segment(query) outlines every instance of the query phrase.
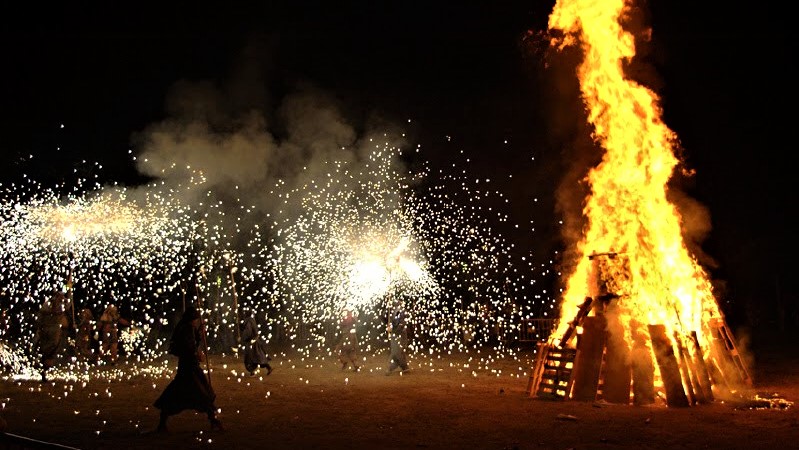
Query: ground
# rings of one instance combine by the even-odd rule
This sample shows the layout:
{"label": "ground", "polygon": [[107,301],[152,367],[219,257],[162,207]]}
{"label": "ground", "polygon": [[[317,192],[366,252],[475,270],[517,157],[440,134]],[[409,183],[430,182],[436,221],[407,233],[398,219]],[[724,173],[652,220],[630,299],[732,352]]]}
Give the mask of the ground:
{"label": "ground", "polygon": [[241,362],[230,356],[211,355],[210,366],[225,432],[210,431],[206,417],[187,411],[170,419],[168,434],[141,433],[155,428],[158,413],[150,406],[170,379],[170,371],[146,375],[123,363],[112,369],[118,375],[84,382],[58,380],[45,384],[34,381],[1,381],[0,394],[7,433],[84,449],[117,449],[194,448],[200,449],[299,448],[381,448],[531,449],[784,448],[799,437],[799,409],[789,403],[799,398],[799,357],[768,351],[756,358],[753,369],[753,393],[776,394],[782,401],[771,403],[771,407],[753,408],[751,403],[718,402],[685,408],[670,408],[661,405],[642,407],[585,402],[543,400],[526,395],[532,352],[521,348],[516,354],[495,359],[484,352],[442,356],[413,355],[410,373],[385,375],[388,353],[368,357],[360,372],[342,371],[333,355],[304,359],[280,354],[272,361],[275,369],[271,375],[241,376]]}

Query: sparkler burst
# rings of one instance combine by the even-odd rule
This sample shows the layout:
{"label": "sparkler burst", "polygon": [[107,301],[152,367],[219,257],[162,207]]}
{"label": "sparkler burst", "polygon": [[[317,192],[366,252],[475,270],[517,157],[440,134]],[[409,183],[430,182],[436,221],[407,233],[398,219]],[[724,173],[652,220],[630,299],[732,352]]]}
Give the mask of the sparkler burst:
{"label": "sparkler burst", "polygon": [[[21,343],[3,352],[4,359],[14,361],[16,377],[36,378],[37,357],[33,344],[35,312],[54,289],[69,293],[78,312],[87,307],[96,317],[111,302],[133,323],[120,331],[122,353],[136,359],[136,373],[155,373],[165,370],[165,342],[183,306],[196,303],[205,313],[209,348],[223,354],[237,349],[238,326],[246,315],[256,315],[267,330],[263,335],[276,351],[287,345],[304,353],[331,354],[338,321],[345,311],[355,311],[363,353],[380,352],[387,348],[384,322],[390,301],[399,300],[407,311],[412,333],[411,348],[417,351],[448,352],[490,346],[499,354],[508,351],[520,322],[532,314],[540,295],[533,296],[535,271],[491,225],[509,219],[484,204],[502,195],[474,188],[475,183],[488,187],[488,180],[469,181],[465,169],[458,175],[434,174],[425,166],[416,171],[407,170],[403,161],[410,157],[386,139],[370,141],[363,157],[327,161],[321,170],[306,170],[303,184],[278,183],[269,194],[278,198],[279,211],[263,211],[241,199],[206,188],[202,169],[178,186],[159,182],[133,189],[92,185],[81,179],[71,191],[62,185],[47,189],[31,180],[2,190],[0,235],[2,306],[10,316],[20,318],[8,333]],[[75,356],[52,373],[63,379],[102,374],[88,369],[90,363]],[[119,371],[105,372],[105,376],[122,376]],[[78,323],[71,308],[73,328]]]}
{"label": "sparkler burst", "polygon": [[268,274],[273,281],[274,300],[270,307],[288,334],[307,335],[308,341],[295,343],[301,350],[329,346],[337,321],[345,311],[358,311],[363,342],[385,349],[383,320],[390,301],[400,298],[408,312],[414,333],[412,343],[417,349],[450,351],[491,344],[499,350],[518,324],[523,313],[515,295],[524,281],[512,278],[517,268],[512,246],[491,229],[489,217],[482,217],[481,200],[488,193],[470,190],[470,184],[459,176],[434,179],[427,167],[415,173],[402,168],[402,150],[390,143],[372,141],[373,147],[362,165],[347,161],[331,161],[318,176],[299,187],[282,193],[284,215],[276,219],[274,237],[261,256],[264,262],[258,273]]}
{"label": "sparkler burst", "polygon": [[[121,187],[103,188],[98,185],[89,186],[85,179],[79,179],[74,188],[63,195],[64,184],[48,190],[32,180],[9,186],[2,191],[0,237],[2,268],[0,275],[2,308],[10,320],[5,334],[20,341],[14,350],[24,355],[15,359],[16,374],[32,372],[38,365],[34,351],[35,315],[41,305],[55,290],[67,293],[73,303],[66,312],[70,317],[71,331],[79,324],[74,310],[89,309],[96,319],[108,304],[117,304],[127,317],[135,319],[138,325],[124,332],[123,343],[132,356],[150,360],[158,355],[164,338],[158,331],[165,325],[163,321],[174,309],[169,300],[176,296],[189,268],[192,234],[197,226],[177,200],[156,190],[133,192]],[[86,362],[73,357],[63,373],[88,373],[85,369]]]}

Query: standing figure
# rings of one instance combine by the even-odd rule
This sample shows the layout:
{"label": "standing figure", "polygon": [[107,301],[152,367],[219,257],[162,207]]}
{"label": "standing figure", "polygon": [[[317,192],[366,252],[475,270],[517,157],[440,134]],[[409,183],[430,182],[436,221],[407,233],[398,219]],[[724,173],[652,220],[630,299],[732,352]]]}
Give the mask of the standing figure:
{"label": "standing figure", "polygon": [[104,362],[111,364],[116,364],[118,358],[119,342],[119,325],[127,326],[130,324],[127,320],[121,317],[117,307],[113,304],[109,304],[100,317],[98,326],[99,328],[100,352],[100,356]]}
{"label": "standing figure", "polygon": [[189,305],[184,312],[173,332],[169,346],[169,352],[178,357],[178,365],[175,377],[167,386],[163,392],[154,403],[154,407],[160,410],[160,417],[157,432],[167,432],[167,418],[188,409],[207,414],[212,429],[223,430],[222,424],[216,417],[216,407],[214,403],[216,395],[207,377],[200,366],[200,362],[207,357],[199,345],[202,339],[201,319],[199,310]]}
{"label": "standing figure", "polygon": [[75,347],[77,356],[93,362],[96,358],[95,347],[94,343],[96,342],[95,333],[95,323],[92,311],[88,308],[84,308],[81,312],[76,334],[76,338]]}
{"label": "standing figure", "polygon": [[357,360],[358,341],[357,336],[357,315],[351,310],[345,309],[339,328],[339,337],[335,348],[342,366],[342,370],[346,370],[350,364],[354,371],[359,371],[359,366]]}
{"label": "standing figure", "polygon": [[41,358],[40,362],[41,366],[41,382],[47,382],[47,371],[54,366],[65,335],[65,331],[69,323],[66,313],[68,309],[68,300],[65,294],[60,291],[56,291],[52,296],[43,303],[37,315],[36,330],[34,341],[38,349]]}
{"label": "standing figure", "polygon": [[267,368],[267,375],[271,374],[273,370],[269,362],[271,359],[267,353],[266,343],[260,335],[255,318],[251,315],[245,319],[241,336],[241,344],[243,347],[244,365],[250,376],[254,376],[257,368]]}
{"label": "standing figure", "polygon": [[390,342],[390,363],[388,371],[385,375],[390,375],[395,369],[400,368],[404,374],[409,370],[405,352],[405,348],[408,342],[407,330],[407,326],[405,318],[405,313],[399,300],[396,300],[388,318],[387,330]]}

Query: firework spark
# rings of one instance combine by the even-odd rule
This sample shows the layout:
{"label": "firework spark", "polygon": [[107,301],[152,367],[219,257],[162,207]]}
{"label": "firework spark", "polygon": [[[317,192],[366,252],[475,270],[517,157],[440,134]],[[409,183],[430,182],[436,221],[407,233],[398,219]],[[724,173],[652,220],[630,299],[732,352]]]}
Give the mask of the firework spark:
{"label": "firework spark", "polygon": [[482,217],[481,201],[488,193],[471,189],[463,177],[444,177],[434,180],[427,167],[418,172],[405,171],[399,162],[403,150],[388,144],[374,142],[374,148],[362,166],[345,161],[330,162],[320,176],[295,189],[280,193],[284,200],[283,211],[300,211],[279,217],[274,224],[274,238],[269,245],[258,244],[263,262],[255,272],[272,280],[273,299],[266,315],[278,317],[276,326],[292,336],[307,335],[307,347],[319,346],[330,352],[330,335],[343,311],[357,310],[364,341],[381,348],[385,334],[382,323],[388,298],[400,298],[410,313],[414,334],[413,347],[427,351],[453,351],[491,344],[501,351],[507,338],[514,333],[523,313],[520,299],[516,298],[525,280],[510,279],[524,263],[517,261],[513,247],[490,227],[491,217]]}

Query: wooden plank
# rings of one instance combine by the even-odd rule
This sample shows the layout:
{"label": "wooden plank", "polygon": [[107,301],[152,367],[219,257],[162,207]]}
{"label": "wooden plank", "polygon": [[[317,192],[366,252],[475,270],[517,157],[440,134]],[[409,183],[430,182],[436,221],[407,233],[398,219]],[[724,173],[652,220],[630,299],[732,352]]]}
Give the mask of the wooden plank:
{"label": "wooden plank", "polygon": [[626,404],[630,403],[632,375],[630,361],[630,350],[626,340],[623,326],[614,314],[606,313],[608,323],[607,346],[602,373],[602,399],[611,403]]}
{"label": "wooden plank", "polygon": [[571,398],[580,401],[594,401],[596,398],[602,362],[606,341],[606,321],[604,316],[591,316],[583,319],[583,332],[578,340],[578,353],[574,363],[573,385]]}
{"label": "wooden plank", "polygon": [[679,366],[674,351],[672,344],[666,333],[665,325],[649,325],[648,327],[653,349],[666,393],[666,402],[669,407],[685,407],[690,406],[683,387]]}
{"label": "wooden plank", "polygon": [[543,370],[538,387],[535,391],[537,397],[561,400],[565,398],[570,388],[573,364],[576,353],[576,349],[561,349],[550,347],[543,365]]}
{"label": "wooden plank", "polygon": [[636,329],[633,333],[633,343],[631,353],[632,387],[633,395],[633,403],[636,405],[649,405],[655,403],[655,390],[654,386],[655,364],[652,358],[652,350],[647,344],[649,341],[648,335],[642,330]]}
{"label": "wooden plank", "polygon": [[590,311],[591,305],[594,300],[590,297],[586,297],[586,298],[579,308],[575,318],[570,322],[568,327],[561,338],[558,345],[562,348],[565,348],[573,336],[576,330],[582,323]]}
{"label": "wooden plank", "polygon": [[692,373],[689,357],[678,332],[674,331],[674,339],[678,350],[679,360],[679,365],[685,390],[690,404],[694,406],[697,402],[704,401],[701,391],[698,387],[695,377]]}
{"label": "wooden plank", "polygon": [[691,339],[693,343],[694,353],[694,363],[697,370],[699,384],[706,402],[711,402],[715,399],[712,390],[712,385],[709,371],[703,355],[703,351],[699,342],[698,336],[696,331],[691,331]]}

